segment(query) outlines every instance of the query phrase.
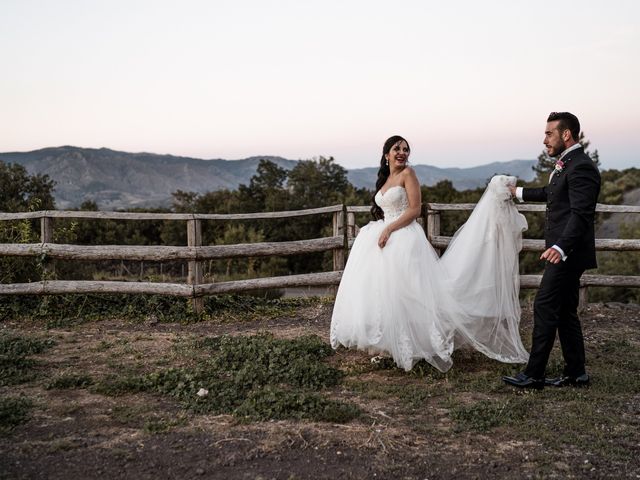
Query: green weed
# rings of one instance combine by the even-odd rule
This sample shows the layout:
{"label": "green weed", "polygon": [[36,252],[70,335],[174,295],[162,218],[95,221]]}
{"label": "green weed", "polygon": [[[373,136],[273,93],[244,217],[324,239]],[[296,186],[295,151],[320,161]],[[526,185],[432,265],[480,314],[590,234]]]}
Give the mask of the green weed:
{"label": "green weed", "polygon": [[473,430],[482,432],[496,427],[515,424],[522,421],[529,413],[536,403],[531,396],[520,396],[522,397],[511,398],[507,400],[482,400],[470,405],[457,405],[452,408],[450,412],[452,418],[456,421],[459,428]]}
{"label": "green weed", "polygon": [[36,376],[34,369],[36,363],[34,360],[21,356],[14,357],[6,355],[0,355],[0,386],[12,385],[24,383],[33,380]]}
{"label": "green weed", "polygon": [[107,294],[88,294],[86,295],[22,296],[3,298],[0,304],[0,320],[31,320],[37,322],[45,322],[47,328],[65,328],[92,321],[108,318],[125,318],[132,322],[145,321],[152,318],[160,322],[170,322],[191,323],[203,320],[213,320],[218,322],[241,321],[253,321],[259,319],[296,315],[299,308],[315,305],[329,300],[316,297],[310,298],[268,298],[264,296],[242,295],[218,295],[205,298],[203,314],[198,315],[193,312],[188,301],[178,297],[157,295]]}
{"label": "green weed", "polygon": [[35,369],[37,362],[32,359],[28,358],[29,355],[42,353],[53,346],[55,342],[50,339],[43,339],[26,336],[21,336],[8,333],[4,333],[0,335],[0,386],[19,384],[27,382],[35,378],[36,374]]}
{"label": "green weed", "polygon": [[93,379],[89,375],[81,374],[62,374],[54,379],[47,385],[46,389],[65,389],[86,388],[94,383]]}
{"label": "green weed", "polygon": [[268,386],[262,389],[252,390],[245,401],[233,412],[237,415],[251,419],[263,420],[276,419],[286,419],[291,418],[340,423],[348,422],[361,414],[356,406],[326,398],[316,393],[291,391],[271,386]]}
{"label": "green weed", "polygon": [[7,433],[20,424],[24,423],[28,420],[30,411],[33,407],[33,402],[27,398],[21,397],[0,397],[0,433]]}
{"label": "green weed", "polygon": [[145,433],[152,434],[166,433],[167,432],[178,426],[184,425],[186,422],[186,418],[183,414],[178,416],[169,418],[159,417],[154,417],[146,419],[143,426],[143,430]]}
{"label": "green weed", "polygon": [[52,339],[46,339],[34,338],[26,336],[21,336],[2,333],[4,334],[0,334],[0,355],[6,355],[14,357],[20,356],[24,356],[41,353],[52,347],[55,343]]}

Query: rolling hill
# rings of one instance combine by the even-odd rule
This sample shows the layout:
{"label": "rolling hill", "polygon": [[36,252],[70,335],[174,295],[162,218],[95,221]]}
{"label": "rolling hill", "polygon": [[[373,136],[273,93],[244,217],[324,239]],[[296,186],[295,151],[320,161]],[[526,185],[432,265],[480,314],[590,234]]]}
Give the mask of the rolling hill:
{"label": "rolling hill", "polygon": [[[292,169],[298,162],[275,156],[259,156],[238,160],[213,159],[209,160],[149,153],[131,153],[102,148],[98,149],[63,146],[24,152],[0,153],[0,162],[22,164],[30,174],[46,174],[56,182],[55,194],[57,207],[62,209],[76,207],[86,200],[94,200],[102,210],[124,208],[169,206],[172,192],[177,190],[203,192],[223,189],[235,189],[241,184],[248,184],[254,174],[261,159],[267,159],[286,169]],[[451,180],[454,187],[461,190],[485,185],[488,178],[497,173],[508,173],[529,181],[534,176],[531,167],[536,160],[515,160],[508,162],[500,162],[469,168],[440,168],[427,165],[414,165],[417,174],[423,184],[432,185],[443,179]],[[375,183],[377,167],[348,170],[349,181],[357,187],[372,188]]]}

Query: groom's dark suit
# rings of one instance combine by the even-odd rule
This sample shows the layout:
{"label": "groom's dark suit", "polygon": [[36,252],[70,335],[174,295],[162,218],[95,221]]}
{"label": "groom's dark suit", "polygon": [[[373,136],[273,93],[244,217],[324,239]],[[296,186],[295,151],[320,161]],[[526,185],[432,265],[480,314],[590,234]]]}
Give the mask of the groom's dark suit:
{"label": "groom's dark suit", "polygon": [[540,287],[534,303],[534,327],[530,359],[524,373],[534,379],[543,379],[550,352],[553,346],[557,329],[566,365],[564,376],[577,377],[585,373],[584,342],[580,323],[577,313],[580,278],[585,269],[596,268],[596,259],[594,226],[595,208],[600,188],[600,175],[593,161],[581,147],[569,152],[562,158],[564,169],[553,174],[548,185],[542,188],[523,188],[522,195],[523,201],[546,201],[545,238],[546,247],[559,246],[567,258],[557,264],[547,262]]}

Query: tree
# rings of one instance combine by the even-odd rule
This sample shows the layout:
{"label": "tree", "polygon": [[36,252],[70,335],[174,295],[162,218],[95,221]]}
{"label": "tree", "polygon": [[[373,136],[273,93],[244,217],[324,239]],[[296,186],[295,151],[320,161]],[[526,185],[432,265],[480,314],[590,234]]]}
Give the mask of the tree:
{"label": "tree", "polygon": [[[23,166],[16,164],[6,164],[0,160],[0,212],[18,212],[31,211],[55,208],[53,193],[55,183],[46,175],[29,175]],[[0,282],[5,283],[40,280],[41,269],[37,259],[2,257],[0,261]],[[0,243],[33,243],[39,241],[39,227],[34,220],[26,219],[12,222],[8,221],[0,222]]]}
{"label": "tree", "polygon": [[320,207],[342,202],[353,187],[347,179],[347,170],[334,162],[333,157],[327,158],[321,157],[317,160],[307,160],[301,161],[293,168],[289,174],[288,188],[296,208],[311,208]]}
{"label": "tree", "polygon": [[198,199],[199,195],[197,192],[190,192],[179,190],[172,193],[173,200],[172,201],[172,210],[177,213],[194,213],[196,208],[196,203]]}
{"label": "tree", "polygon": [[275,211],[287,209],[288,203],[288,193],[285,187],[285,183],[288,176],[288,171],[270,160],[262,159],[259,163],[256,173],[250,180],[249,186],[241,184],[238,189],[240,201],[245,211]]}
{"label": "tree", "polygon": [[55,203],[53,194],[55,183],[48,175],[29,175],[24,167],[18,164],[6,164],[0,160],[0,211],[9,212],[17,212],[41,209],[46,210],[50,210],[55,208]]}

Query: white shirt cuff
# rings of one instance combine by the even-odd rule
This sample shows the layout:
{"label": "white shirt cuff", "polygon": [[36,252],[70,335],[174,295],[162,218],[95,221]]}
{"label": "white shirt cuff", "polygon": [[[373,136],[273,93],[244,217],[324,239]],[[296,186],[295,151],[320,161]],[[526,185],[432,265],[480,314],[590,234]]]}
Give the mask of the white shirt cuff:
{"label": "white shirt cuff", "polygon": [[552,248],[559,252],[562,258],[562,261],[566,261],[567,257],[564,252],[559,246],[555,245],[554,245],[550,248]]}
{"label": "white shirt cuff", "polygon": [[523,191],[523,187],[516,187],[516,198],[521,202],[523,202],[523,197],[522,199]]}

